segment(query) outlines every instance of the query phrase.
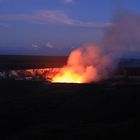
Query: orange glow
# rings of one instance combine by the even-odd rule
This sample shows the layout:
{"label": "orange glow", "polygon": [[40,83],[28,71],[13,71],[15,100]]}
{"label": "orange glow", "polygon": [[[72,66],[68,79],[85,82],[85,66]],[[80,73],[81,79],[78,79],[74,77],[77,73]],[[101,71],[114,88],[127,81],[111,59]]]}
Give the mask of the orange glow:
{"label": "orange glow", "polygon": [[60,73],[55,76],[52,78],[52,82],[67,83],[83,83],[83,79],[82,76],[81,76],[72,70],[64,68],[62,68]]}
{"label": "orange glow", "polygon": [[[100,48],[93,45],[89,45],[81,48],[78,48],[71,52],[68,58],[67,65],[62,68],[54,68],[34,69],[29,69],[24,72],[25,77],[30,78],[30,77],[34,80],[44,80],[48,82],[59,83],[84,83],[97,82],[101,80],[107,79],[110,74],[111,67],[112,61],[111,57],[107,55],[106,56]],[[19,74],[20,76],[20,72],[19,70]]]}
{"label": "orange glow", "polygon": [[106,55],[102,52],[101,48],[97,47],[93,45],[89,45],[81,48],[76,49],[73,51],[71,53],[68,58],[67,65],[62,68],[61,68],[59,72],[53,76],[51,82],[70,83],[84,83],[97,82],[103,79],[106,79],[108,76],[110,72],[109,70],[112,60],[111,62],[111,57]]}
{"label": "orange glow", "polygon": [[[46,81],[52,82],[52,78],[56,76],[54,75],[56,75],[60,72],[60,68],[44,68],[40,69],[29,69],[25,70],[26,74],[26,77],[28,75],[32,77],[33,77],[33,76],[37,78],[39,75],[41,79],[42,76],[42,78],[48,80]],[[19,72],[21,71],[16,71]]]}

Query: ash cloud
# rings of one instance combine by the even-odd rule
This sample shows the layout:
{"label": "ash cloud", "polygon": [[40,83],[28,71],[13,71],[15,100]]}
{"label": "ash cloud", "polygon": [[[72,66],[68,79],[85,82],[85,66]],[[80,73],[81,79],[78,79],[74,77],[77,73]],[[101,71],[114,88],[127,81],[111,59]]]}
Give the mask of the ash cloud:
{"label": "ash cloud", "polygon": [[107,52],[110,53],[111,53],[111,55],[118,58],[123,56],[124,54],[134,52],[140,52],[140,15],[129,12],[123,12],[114,16],[112,22],[112,26],[108,27],[105,32],[104,38],[102,44],[103,49]]}
{"label": "ash cloud", "polygon": [[[112,21],[112,25],[107,28],[104,35],[103,41],[102,41],[100,46],[90,45],[85,46],[77,49],[72,52],[69,57],[67,64],[60,72],[55,78],[57,80],[54,82],[65,82],[65,79],[67,79],[67,75],[69,75],[70,79],[68,79],[68,82],[73,82],[74,78],[74,82],[85,83],[95,82],[109,78],[109,77],[117,66],[118,62],[118,61],[123,55],[125,53],[132,51],[140,51],[140,16],[132,13],[126,12],[123,13],[120,13],[114,16],[113,20]],[[74,77],[71,79],[72,75]],[[78,81],[75,80],[79,79]]]}

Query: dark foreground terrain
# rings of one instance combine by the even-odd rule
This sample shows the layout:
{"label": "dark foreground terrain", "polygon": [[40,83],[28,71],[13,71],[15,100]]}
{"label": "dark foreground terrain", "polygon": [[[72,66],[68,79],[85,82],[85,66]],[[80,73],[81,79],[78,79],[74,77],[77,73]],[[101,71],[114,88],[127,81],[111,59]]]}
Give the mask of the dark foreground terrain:
{"label": "dark foreground terrain", "polygon": [[126,140],[129,138],[133,140],[139,139],[139,135],[140,117],[138,114],[140,113],[140,85],[136,83],[115,83],[105,82],[98,84],[81,84],[83,85],[75,84],[49,84],[41,82],[0,80],[0,125],[1,129],[0,133],[0,140],[43,140],[52,139],[79,140],[86,139],[84,140],[93,139],[93,140],[100,139],[105,139],[112,138],[110,139],[115,140],[121,139]]}

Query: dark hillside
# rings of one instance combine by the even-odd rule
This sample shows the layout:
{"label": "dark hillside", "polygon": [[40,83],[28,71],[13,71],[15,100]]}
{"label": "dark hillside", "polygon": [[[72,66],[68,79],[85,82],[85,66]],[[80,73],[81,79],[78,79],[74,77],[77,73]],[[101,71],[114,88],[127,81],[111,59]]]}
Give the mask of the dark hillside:
{"label": "dark hillside", "polygon": [[139,106],[140,108],[140,91],[139,84],[135,83],[114,84],[109,81],[104,82],[97,84],[48,84],[39,82],[21,81],[10,81],[4,80],[0,82],[0,86],[1,90],[0,95],[0,114],[1,118],[0,120],[1,132],[0,139],[13,140],[35,140],[58,139],[64,139],[68,140],[75,139],[103,139],[110,138],[118,140],[120,138],[127,139],[129,138],[134,140],[139,135],[136,131],[136,127],[139,127],[140,123],[140,119],[138,114],[140,113]]}

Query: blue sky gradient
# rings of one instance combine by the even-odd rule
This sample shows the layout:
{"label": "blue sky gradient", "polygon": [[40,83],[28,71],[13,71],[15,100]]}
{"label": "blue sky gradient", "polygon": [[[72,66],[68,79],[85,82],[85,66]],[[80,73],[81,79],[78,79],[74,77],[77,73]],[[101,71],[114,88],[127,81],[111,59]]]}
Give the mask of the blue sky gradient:
{"label": "blue sky gradient", "polygon": [[[122,10],[127,10],[133,13],[140,14],[140,0],[0,0],[0,53],[12,53],[10,54],[18,53],[26,53],[33,54],[42,53],[45,55],[54,54],[58,55],[56,51],[53,53],[54,50],[60,50],[57,52],[62,52],[62,54],[69,53],[69,50],[80,46],[86,44],[91,43],[98,44],[102,40],[104,33],[105,29],[112,24],[112,18],[114,14]],[[51,52],[47,50],[52,50]]]}

